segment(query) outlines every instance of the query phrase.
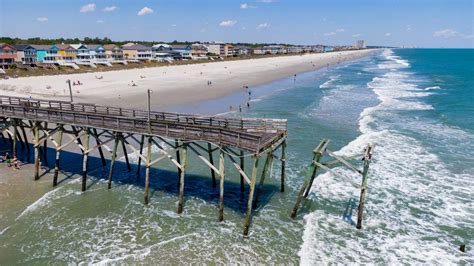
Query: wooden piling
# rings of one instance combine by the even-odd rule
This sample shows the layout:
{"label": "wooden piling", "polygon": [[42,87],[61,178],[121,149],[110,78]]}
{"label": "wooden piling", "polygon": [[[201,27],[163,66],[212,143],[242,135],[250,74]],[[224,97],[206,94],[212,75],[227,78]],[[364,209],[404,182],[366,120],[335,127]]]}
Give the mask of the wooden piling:
{"label": "wooden piling", "polygon": [[256,208],[258,204],[258,200],[262,189],[264,184],[265,179],[269,171],[270,165],[272,165],[273,159],[273,149],[271,149],[267,152],[267,156],[262,173],[260,180],[260,182],[256,192],[255,199],[253,203],[253,207],[254,209]]}
{"label": "wooden piling", "polygon": [[38,180],[39,178],[40,161],[39,154],[39,123],[35,121],[35,125],[33,129],[34,135],[34,155],[35,167],[34,180]]}
{"label": "wooden piling", "polygon": [[280,191],[283,192],[285,191],[285,181],[286,161],[287,157],[286,150],[286,140],[284,140],[282,144],[282,150],[281,167],[281,178]]}
{"label": "wooden piling", "polygon": [[140,146],[139,151],[138,162],[136,176],[137,174],[137,179],[139,179],[141,166],[141,160],[142,160],[141,156],[143,152],[144,140],[145,136],[143,135],[141,135]]}
{"label": "wooden piling", "polygon": [[180,163],[181,167],[179,172],[180,176],[179,183],[179,192],[178,205],[178,209],[177,213],[180,214],[182,213],[184,205],[184,183],[185,171],[187,159],[187,143],[183,141],[181,150],[182,154],[182,162]]}
{"label": "wooden piling", "polygon": [[251,214],[252,210],[253,198],[256,182],[257,172],[258,168],[259,156],[255,154],[253,160],[252,173],[250,187],[249,192],[245,223],[244,224],[244,228],[243,235],[244,237],[248,237],[249,229],[251,221]]}
{"label": "wooden piling", "polygon": [[87,171],[89,150],[90,134],[89,129],[85,129],[86,131],[84,148],[83,157],[83,166],[82,185],[82,192],[85,192],[86,190],[87,178]]}
{"label": "wooden piling", "polygon": [[363,177],[359,203],[357,215],[357,223],[356,227],[357,229],[361,229],[362,227],[362,223],[364,207],[367,188],[368,178],[368,171],[370,163],[371,157],[371,152],[372,148],[369,144],[366,148],[364,158],[362,177]]}
{"label": "wooden piling", "polygon": [[[214,165],[213,155],[211,143],[208,143],[208,151],[209,161],[211,165]],[[212,182],[212,186],[214,189],[217,185],[215,174],[215,172],[211,169]]]}
{"label": "wooden piling", "polygon": [[224,183],[225,163],[225,156],[223,147],[222,146],[220,150],[219,163],[219,179],[220,177],[219,197],[220,201],[219,202],[219,220],[221,223],[224,219]]}
{"label": "wooden piling", "polygon": [[108,181],[108,189],[111,189],[113,172],[114,170],[115,161],[117,156],[117,151],[119,139],[117,133],[114,133],[114,144],[112,152],[111,161],[109,172]]}
{"label": "wooden piling", "polygon": [[307,198],[311,189],[313,183],[319,166],[318,165],[313,163],[314,161],[318,163],[320,163],[320,161],[325,150],[329,142],[329,140],[324,139],[313,152],[313,161],[312,159],[313,170],[308,184],[306,190],[303,195],[304,198]]}
{"label": "wooden piling", "polygon": [[126,150],[125,140],[122,134],[121,133],[121,138],[122,148],[124,155],[127,167],[128,172],[130,172],[131,171],[131,167],[128,156],[127,149]]}
{"label": "wooden piling", "polygon": [[27,154],[26,159],[27,157],[27,162],[30,162],[30,149],[27,136],[23,125],[20,125],[20,128],[22,132],[26,147]]}
{"label": "wooden piling", "polygon": [[[47,138],[45,138],[43,144],[42,156],[44,165],[46,166],[48,164],[47,155]],[[45,124],[44,129],[47,130],[48,130],[48,124],[46,121]]]}
{"label": "wooden piling", "polygon": [[299,208],[299,206],[303,197],[303,194],[307,188],[308,184],[307,185],[307,181],[305,181],[299,192],[297,196],[297,200],[292,210],[291,215],[290,215],[292,219],[296,218],[297,212]]}
{"label": "wooden piling", "polygon": [[98,144],[98,149],[101,160],[102,166],[105,167],[106,165],[106,161],[104,156],[102,147],[100,146],[99,137],[97,132],[97,128],[96,130],[94,127],[93,132],[95,136],[97,146]]}
{"label": "wooden piling", "polygon": [[12,120],[14,121],[13,124],[13,129],[12,146],[13,156],[16,156],[17,150],[17,133],[16,120]]}
{"label": "wooden piling", "polygon": [[147,154],[146,169],[145,184],[144,203],[146,206],[149,202],[149,179],[150,169],[151,155],[151,151],[152,137],[150,136],[148,137]]}
{"label": "wooden piling", "polygon": [[60,131],[58,132],[57,141],[56,153],[55,162],[55,168],[53,180],[53,187],[57,186],[57,182],[60,166],[60,152],[61,148],[60,147],[62,143],[63,132],[63,128],[61,127]]}
{"label": "wooden piling", "polygon": [[[245,190],[245,184],[244,177],[241,172],[240,177],[240,192],[243,194]],[[242,171],[246,171],[244,169],[244,159],[245,161],[244,155],[244,151],[242,150],[240,150],[240,169],[241,167]]]}

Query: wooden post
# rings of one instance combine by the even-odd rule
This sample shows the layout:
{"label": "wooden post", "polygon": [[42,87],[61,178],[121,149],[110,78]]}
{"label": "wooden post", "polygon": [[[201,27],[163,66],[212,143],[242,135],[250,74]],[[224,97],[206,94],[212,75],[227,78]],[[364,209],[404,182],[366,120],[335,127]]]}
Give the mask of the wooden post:
{"label": "wooden post", "polygon": [[13,156],[16,156],[17,151],[16,147],[17,149],[17,132],[16,121],[17,120],[13,119],[14,123],[13,121],[13,127],[12,125],[13,130],[12,145]]}
{"label": "wooden post", "polygon": [[33,129],[34,133],[34,153],[35,169],[34,180],[38,180],[39,178],[40,161],[39,154],[39,123],[37,122],[36,121]]}
{"label": "wooden post", "polygon": [[114,133],[114,137],[115,139],[112,154],[111,158],[111,162],[109,171],[108,182],[108,189],[111,189],[112,179],[115,162],[116,158],[119,139],[117,133]]}
{"label": "wooden post", "polygon": [[86,129],[85,142],[84,146],[83,159],[83,166],[82,185],[82,190],[83,192],[86,191],[87,175],[88,158],[89,150],[88,152],[89,146],[89,142],[90,134],[89,129]]}
{"label": "wooden post", "polygon": [[30,162],[30,149],[27,136],[24,128],[21,124],[20,127],[20,128],[22,132],[26,147],[27,153],[27,157],[26,155],[27,161],[28,162]]}
{"label": "wooden post", "polygon": [[296,218],[296,215],[300,204],[303,197],[303,194],[307,187],[307,181],[305,180],[303,185],[300,190],[297,197],[297,200],[290,215],[292,219]]}
{"label": "wooden post", "polygon": [[56,147],[56,151],[55,166],[55,170],[53,180],[53,187],[57,186],[58,172],[59,174],[60,164],[60,148],[62,141],[63,133],[63,129],[61,125],[61,128],[59,132],[58,131],[57,142],[58,147]]}
{"label": "wooden post", "polygon": [[[137,179],[139,179],[141,166],[141,160],[142,160],[141,156],[138,156],[138,162],[137,171],[136,176],[137,174]],[[142,135],[141,138],[140,144],[139,155],[142,155],[143,152],[144,138],[146,136]]]}
{"label": "wooden post", "polygon": [[182,168],[181,169],[180,173],[179,186],[179,198],[178,209],[177,213],[180,214],[182,213],[184,205],[184,182],[185,170],[187,158],[187,145],[184,141],[182,144],[182,162],[180,163]]}
{"label": "wooden post", "polygon": [[224,182],[225,162],[225,155],[222,146],[220,150],[219,165],[219,171],[220,185],[219,196],[220,200],[219,207],[219,220],[220,222],[224,220]]}
{"label": "wooden post", "polygon": [[329,140],[323,139],[313,153],[313,159],[311,163],[314,167],[312,172],[311,177],[305,192],[304,193],[304,198],[307,198],[311,189],[313,183],[319,166],[314,164],[313,161],[315,161],[319,163],[325,150],[329,142]]}
{"label": "wooden post", "polygon": [[248,236],[250,224],[251,222],[251,214],[252,210],[253,196],[256,183],[256,181],[258,166],[259,157],[258,155],[254,155],[252,170],[251,182],[249,192],[247,208],[245,221],[244,226],[243,236],[246,237]]}
{"label": "wooden post", "polygon": [[[176,152],[176,159],[179,164],[181,164],[181,161],[179,149],[177,149]],[[179,144],[178,140],[175,140],[175,148],[178,148]],[[180,179],[181,174],[181,170],[178,166],[178,175]]]}
{"label": "wooden post", "polygon": [[[214,164],[212,149],[211,143],[208,143],[208,149],[209,161],[213,166]],[[212,187],[215,188],[217,186],[216,181],[215,173],[212,168],[211,170],[212,182]]]}
{"label": "wooden post", "polygon": [[149,202],[149,195],[148,197],[149,191],[149,177],[150,169],[151,155],[151,151],[152,137],[150,136],[148,137],[147,154],[146,169],[145,184],[145,188],[144,203],[147,205]]}
{"label": "wooden post", "polygon": [[[43,151],[42,149],[43,154],[42,154],[44,165],[47,165],[48,164],[47,155],[47,138],[45,138],[43,144]],[[48,124],[49,123],[45,122],[45,129],[47,132],[48,128]]]}
{"label": "wooden post", "polygon": [[122,148],[125,158],[128,171],[129,173],[131,170],[131,168],[129,160],[127,151],[125,143],[125,139],[124,139],[122,134],[121,133],[121,138]]}
{"label": "wooden post", "polygon": [[[241,173],[240,176],[240,192],[243,194],[245,190],[245,184],[244,177]],[[244,155],[244,151],[242,150],[240,150],[240,169],[241,167],[242,171],[246,171],[244,169],[244,159],[245,161]]]}
{"label": "wooden post", "polygon": [[280,191],[283,192],[285,191],[285,180],[286,162],[287,157],[286,150],[286,139],[285,139],[282,144],[282,149],[281,166],[281,186]]}
{"label": "wooden post", "polygon": [[[104,156],[103,151],[101,146],[98,146],[98,149],[101,159],[102,166],[105,167],[106,165],[106,161]],[[100,145],[99,138],[98,134],[96,129],[94,127],[93,132],[96,138],[96,144],[99,145]]]}
{"label": "wooden post", "polygon": [[265,179],[269,169],[269,166],[273,164],[273,148],[271,148],[267,154],[267,156],[262,173],[260,180],[260,182],[256,192],[255,199],[253,203],[253,207],[254,209],[257,207],[258,201],[264,182]]}
{"label": "wooden post", "polygon": [[372,148],[369,144],[366,148],[364,158],[363,169],[362,178],[363,176],[362,183],[360,197],[359,205],[358,208],[357,223],[356,227],[357,229],[361,229],[362,227],[362,223],[364,207],[366,193],[367,189],[368,177],[368,171],[371,158],[371,150]]}

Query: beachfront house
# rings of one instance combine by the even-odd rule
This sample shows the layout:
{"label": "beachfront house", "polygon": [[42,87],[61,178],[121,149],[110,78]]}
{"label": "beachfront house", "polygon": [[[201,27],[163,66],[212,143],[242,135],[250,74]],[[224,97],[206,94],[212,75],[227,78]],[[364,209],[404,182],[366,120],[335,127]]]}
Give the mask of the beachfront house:
{"label": "beachfront house", "polygon": [[181,53],[178,52],[173,50],[171,45],[165,44],[154,44],[152,48],[152,55],[153,59],[160,61],[164,61],[179,60],[181,59]]}
{"label": "beachfront house", "polygon": [[110,61],[119,60],[123,60],[123,51],[121,47],[117,45],[113,44],[108,44],[103,46],[105,50],[105,54],[107,59]]}
{"label": "beachfront house", "polygon": [[54,45],[32,45],[33,48],[36,49],[37,61],[43,63],[57,63],[60,59],[59,50],[58,46]]}
{"label": "beachfront house", "polygon": [[14,63],[17,56],[17,51],[15,47],[11,45],[2,43],[0,43],[0,67],[3,69],[7,69],[11,67]]}
{"label": "beachfront house", "polygon": [[249,54],[249,48],[245,46],[235,46],[233,49],[232,53],[234,56],[238,56],[247,55]]}
{"label": "beachfront house", "polygon": [[152,47],[147,46],[139,44],[133,44],[131,45],[125,45],[121,48],[123,49],[123,54],[125,59],[134,60],[142,60],[140,61],[152,60]]}
{"label": "beachfront house", "polygon": [[323,52],[331,52],[335,49],[332,47],[328,46],[324,46],[323,48]]}
{"label": "beachfront house", "polygon": [[36,63],[37,59],[36,49],[30,45],[26,44],[18,44],[16,45],[12,45],[17,51],[17,55],[15,60],[16,62],[28,65],[33,65]]}
{"label": "beachfront house", "polygon": [[232,56],[233,54],[233,46],[229,44],[223,43],[214,43],[216,42],[212,43],[206,44],[208,51],[208,53],[221,56],[221,57]]}
{"label": "beachfront house", "polygon": [[99,61],[105,61],[106,59],[106,51],[104,47],[102,45],[98,44],[88,44],[87,46],[89,49],[89,53],[92,60]]}
{"label": "beachfront house", "polygon": [[88,62],[91,60],[90,50],[86,45],[82,44],[73,44],[71,45],[76,51],[76,59],[77,61]]}
{"label": "beachfront house", "polygon": [[61,61],[66,62],[72,62],[76,59],[77,53],[76,49],[72,46],[68,44],[57,44],[59,45],[55,45],[59,48],[58,53]]}
{"label": "beachfront house", "polygon": [[192,51],[191,52],[192,58],[197,59],[203,59],[207,58],[208,49],[206,45],[198,43],[194,43],[196,44],[192,44],[191,47]]}
{"label": "beachfront house", "polygon": [[172,50],[179,53],[181,58],[181,59],[185,60],[192,59],[192,46],[190,45],[172,45]]}
{"label": "beachfront house", "polygon": [[302,53],[306,51],[307,49],[307,47],[295,46],[290,46],[285,49],[287,49],[287,53],[291,53],[293,54],[298,53]]}

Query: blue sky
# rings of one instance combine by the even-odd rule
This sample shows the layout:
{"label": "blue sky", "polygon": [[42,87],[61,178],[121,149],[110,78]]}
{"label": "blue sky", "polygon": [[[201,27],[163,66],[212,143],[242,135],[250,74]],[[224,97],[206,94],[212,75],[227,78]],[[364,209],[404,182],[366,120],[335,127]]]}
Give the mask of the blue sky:
{"label": "blue sky", "polygon": [[349,0],[345,1],[295,0],[162,0],[158,1],[144,0],[125,1],[121,0],[0,0],[0,35],[12,37],[46,37],[50,38],[69,37],[108,37],[114,40],[136,40],[159,41],[185,40],[243,42],[279,42],[301,44],[351,44],[358,39],[365,39],[369,45],[381,45],[431,47],[474,47],[474,0]]}

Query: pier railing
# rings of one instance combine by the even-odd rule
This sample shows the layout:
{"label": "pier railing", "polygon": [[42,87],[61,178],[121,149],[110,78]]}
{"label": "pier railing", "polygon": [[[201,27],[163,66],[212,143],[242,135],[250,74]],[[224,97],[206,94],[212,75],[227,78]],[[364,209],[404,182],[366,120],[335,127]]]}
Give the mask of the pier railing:
{"label": "pier railing", "polygon": [[140,110],[104,106],[91,104],[73,103],[58,101],[40,100],[18,97],[0,96],[1,116],[23,119],[38,120],[51,123],[66,124],[89,127],[96,127],[109,130],[133,133],[148,134],[171,138],[195,141],[207,141],[222,145],[228,145],[259,153],[286,135],[287,121],[283,119],[254,119],[250,118],[244,119],[233,118],[211,117],[164,112],[150,112],[151,119],[148,123],[148,112]]}

